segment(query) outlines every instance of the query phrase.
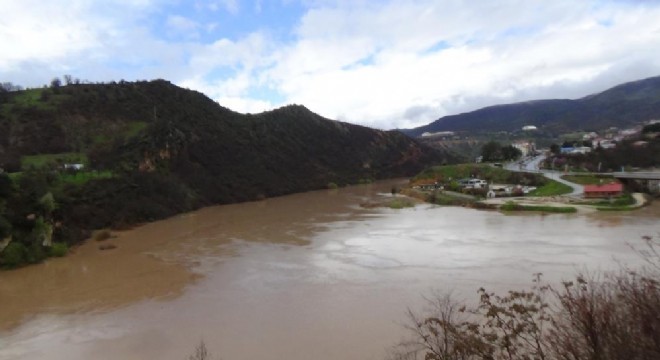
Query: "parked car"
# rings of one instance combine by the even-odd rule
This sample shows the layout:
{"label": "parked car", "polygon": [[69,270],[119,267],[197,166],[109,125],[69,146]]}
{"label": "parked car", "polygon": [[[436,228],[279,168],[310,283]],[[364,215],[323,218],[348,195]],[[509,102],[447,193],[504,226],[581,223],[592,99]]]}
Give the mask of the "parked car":
{"label": "parked car", "polygon": [[487,185],[487,181],[479,179],[464,179],[459,181],[459,185],[463,188],[466,189],[476,189],[487,188],[488,184]]}

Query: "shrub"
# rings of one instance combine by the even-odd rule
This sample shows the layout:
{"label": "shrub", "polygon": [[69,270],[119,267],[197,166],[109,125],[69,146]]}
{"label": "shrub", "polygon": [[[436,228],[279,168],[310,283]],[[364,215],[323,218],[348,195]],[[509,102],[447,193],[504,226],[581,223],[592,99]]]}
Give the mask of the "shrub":
{"label": "shrub", "polygon": [[8,245],[0,254],[0,262],[3,267],[14,268],[23,265],[27,262],[27,249],[21,242],[11,241]]}
{"label": "shrub", "polygon": [[64,243],[53,243],[53,244],[49,251],[51,257],[62,257],[66,255],[68,251],[68,246]]}
{"label": "shrub", "polygon": [[33,264],[39,263],[48,257],[48,255],[44,247],[39,243],[34,243],[28,248],[26,259],[28,263]]}
{"label": "shrub", "polygon": [[392,209],[401,209],[415,206],[415,201],[409,198],[397,198],[392,200],[386,205]]}
{"label": "shrub", "polygon": [[535,274],[532,287],[528,290],[510,291],[505,295],[497,295],[480,288],[478,306],[470,308],[446,295],[436,295],[430,298],[431,310],[421,315],[408,311],[411,338],[394,347],[390,357],[399,360],[514,360],[538,359],[553,360],[581,360],[660,359],[660,263],[659,242],[645,236],[647,248],[638,252],[647,263],[647,267],[633,271],[623,267],[620,271],[596,275],[582,274],[556,288],[541,283],[541,274]]}
{"label": "shrub", "polygon": [[11,231],[12,227],[10,222],[2,216],[0,214],[0,241],[1,241],[10,235],[11,235]]}
{"label": "shrub", "polygon": [[507,202],[499,208],[504,211],[534,211],[554,213],[574,213],[578,210],[574,207],[568,206],[564,207],[550,206],[545,206],[541,205],[537,206],[531,205],[523,205],[510,201]]}

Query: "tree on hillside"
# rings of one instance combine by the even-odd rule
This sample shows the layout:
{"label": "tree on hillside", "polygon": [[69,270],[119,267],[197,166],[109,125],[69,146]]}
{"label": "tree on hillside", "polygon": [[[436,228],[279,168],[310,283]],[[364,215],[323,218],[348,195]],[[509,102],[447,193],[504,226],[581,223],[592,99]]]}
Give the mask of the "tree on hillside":
{"label": "tree on hillside", "polygon": [[550,149],[551,153],[555,154],[556,155],[560,154],[561,150],[560,146],[558,144],[554,143],[550,145]]}
{"label": "tree on hillside", "polygon": [[11,235],[11,225],[10,223],[4,216],[0,215],[0,241],[4,240],[6,238]]}
{"label": "tree on hillside", "polygon": [[0,83],[0,92],[8,92],[19,91],[23,89],[21,86],[13,84],[14,83],[8,82],[4,82]]}
{"label": "tree on hillside", "polygon": [[481,151],[482,160],[486,162],[491,161],[498,161],[502,160],[501,146],[498,142],[494,141],[490,141],[482,146]]}
{"label": "tree on hillside", "polygon": [[642,132],[643,134],[650,133],[660,132],[660,122],[652,124],[645,126],[642,130]]}
{"label": "tree on hillside", "polygon": [[501,148],[501,153],[504,160],[515,160],[521,157],[523,155],[522,154],[521,150],[511,145],[509,145]]}
{"label": "tree on hillside", "polygon": [[3,103],[8,100],[10,92],[23,90],[22,89],[22,87],[14,84],[10,82],[4,82],[0,83],[0,104]]}
{"label": "tree on hillside", "polygon": [[57,77],[56,77],[51,80],[50,87],[54,89],[57,88],[59,88],[61,85],[62,84],[60,79]]}
{"label": "tree on hillside", "polygon": [[50,86],[55,94],[57,94],[59,93],[59,89],[61,86],[61,80],[57,77],[56,77],[51,80]]}
{"label": "tree on hillside", "polygon": [[482,146],[481,153],[484,161],[491,161],[514,160],[518,158],[522,155],[521,151],[512,145],[502,146],[498,142],[494,141],[490,141]]}

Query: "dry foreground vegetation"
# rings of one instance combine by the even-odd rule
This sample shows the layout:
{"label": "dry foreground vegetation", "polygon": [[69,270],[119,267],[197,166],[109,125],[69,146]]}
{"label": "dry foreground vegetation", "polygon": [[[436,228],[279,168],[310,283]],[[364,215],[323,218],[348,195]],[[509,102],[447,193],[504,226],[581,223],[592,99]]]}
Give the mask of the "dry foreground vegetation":
{"label": "dry foreground vegetation", "polygon": [[390,358],[394,360],[486,360],[526,360],[537,359],[560,360],[581,360],[660,359],[660,269],[659,238],[644,237],[645,247],[637,250],[646,263],[643,268],[633,270],[622,266],[618,272],[578,274],[573,281],[567,281],[556,287],[544,284],[540,274],[535,275],[532,287],[528,290],[510,291],[505,295],[497,295],[482,288],[478,290],[479,298],[477,305],[471,308],[452,299],[450,295],[436,295],[429,300],[430,310],[420,314],[410,311],[408,326],[411,336],[393,349]]}

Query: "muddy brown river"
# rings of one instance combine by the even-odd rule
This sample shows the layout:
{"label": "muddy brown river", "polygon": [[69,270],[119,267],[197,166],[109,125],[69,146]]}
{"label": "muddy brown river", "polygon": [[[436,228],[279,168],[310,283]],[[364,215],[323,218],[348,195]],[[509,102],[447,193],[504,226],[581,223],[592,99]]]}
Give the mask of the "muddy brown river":
{"label": "muddy brown river", "polygon": [[14,271],[0,272],[0,359],[186,359],[202,339],[213,356],[227,360],[268,359],[306,360],[347,359],[383,359],[388,348],[402,338],[406,307],[419,308],[423,303],[422,296],[435,291],[453,291],[457,298],[474,299],[479,286],[498,291],[529,285],[534,272],[542,272],[549,283],[567,279],[578,270],[606,270],[616,268],[618,263],[642,264],[630,245],[641,245],[641,235],[660,235],[660,207],[658,203],[634,212],[542,215],[538,214],[506,215],[498,212],[425,205],[400,210],[362,208],[359,204],[388,198],[394,180],[375,184],[292,195],[258,202],[211,207],[125,231],[108,241],[118,248],[100,252],[99,243],[91,240],[66,257]]}

